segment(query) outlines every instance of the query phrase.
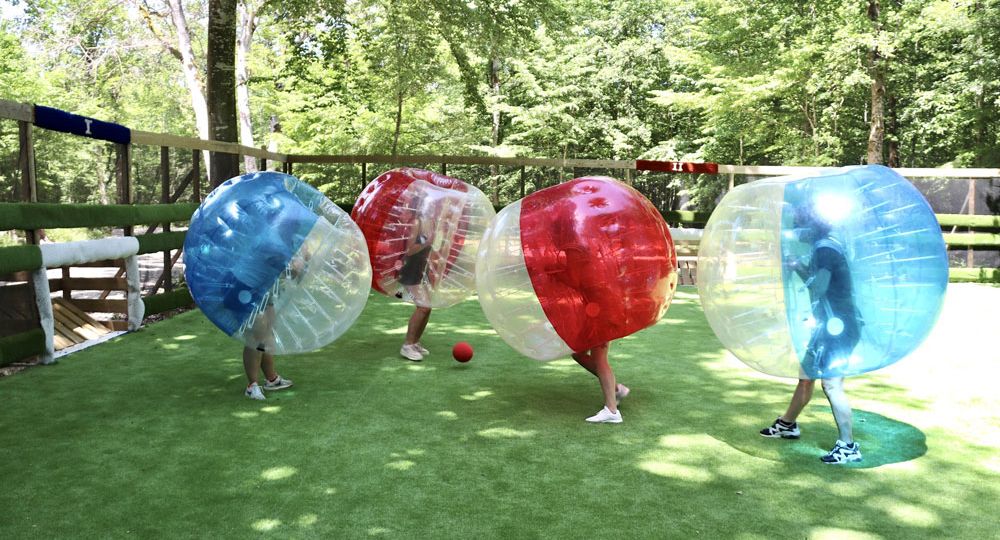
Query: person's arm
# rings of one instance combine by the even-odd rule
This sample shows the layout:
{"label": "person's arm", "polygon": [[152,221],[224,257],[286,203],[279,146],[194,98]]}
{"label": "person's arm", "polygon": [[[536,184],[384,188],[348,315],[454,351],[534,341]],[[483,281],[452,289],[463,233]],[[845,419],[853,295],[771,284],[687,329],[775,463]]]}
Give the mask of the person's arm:
{"label": "person's arm", "polygon": [[813,255],[813,265],[814,270],[812,276],[806,281],[806,285],[809,289],[812,299],[818,299],[823,297],[827,294],[831,280],[832,272],[838,256],[833,250],[826,248],[818,248]]}
{"label": "person's arm", "polygon": [[421,232],[422,226],[422,222],[419,218],[414,220],[413,224],[410,228],[410,233],[407,239],[404,253],[406,256],[410,256],[420,251],[424,246],[416,241]]}

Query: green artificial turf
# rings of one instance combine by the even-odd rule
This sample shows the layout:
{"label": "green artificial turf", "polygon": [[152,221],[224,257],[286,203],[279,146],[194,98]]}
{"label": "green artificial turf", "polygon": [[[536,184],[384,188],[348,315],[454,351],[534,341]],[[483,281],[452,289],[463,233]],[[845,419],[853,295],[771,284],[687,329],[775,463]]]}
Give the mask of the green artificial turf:
{"label": "green artificial turf", "polygon": [[[766,440],[755,433],[784,410],[793,382],[760,375],[723,352],[700,310],[694,288],[682,288],[664,319],[654,327],[612,345],[611,356],[617,377],[633,390],[622,406],[623,425],[590,425],[582,421],[602,406],[597,380],[568,359],[542,364],[518,355],[492,331],[475,300],[433,313],[424,343],[433,354],[421,364],[397,356],[412,307],[374,294],[351,331],[320,352],[278,358],[279,372],[296,384],[257,403],[244,398],[240,348],[195,310],[66,357],[54,366],[33,368],[0,381],[1,538],[232,537],[407,538],[988,538],[997,535],[1000,468],[995,362],[984,364],[994,352],[974,348],[938,362],[929,354],[847,382],[865,461],[850,467],[824,465],[817,459],[836,440],[836,429],[820,390],[800,420],[804,434],[800,441]],[[468,341],[476,349],[473,361],[461,365],[449,357],[455,341]]]}

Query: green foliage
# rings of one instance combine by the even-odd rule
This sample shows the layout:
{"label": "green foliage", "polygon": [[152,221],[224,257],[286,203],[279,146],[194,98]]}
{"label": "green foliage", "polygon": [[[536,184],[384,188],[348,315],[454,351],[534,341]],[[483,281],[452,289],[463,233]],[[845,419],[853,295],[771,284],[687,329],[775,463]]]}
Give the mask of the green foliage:
{"label": "green foliage", "polygon": [[[577,158],[706,160],[725,163],[840,166],[861,163],[866,158],[871,83],[866,53],[876,43],[887,74],[887,140],[903,166],[999,166],[1000,150],[1000,2],[925,0],[883,2],[878,35],[861,4],[818,0],[779,2],[703,0],[355,0],[252,2],[260,8],[250,61],[251,110],[256,141],[276,142],[280,152],[310,154],[466,154]],[[0,98],[48,104],[140,129],[190,135],[196,130],[179,62],[157,42],[167,34],[154,35],[135,6],[109,0],[42,0],[25,2],[26,18],[0,23]],[[40,201],[97,202],[114,200],[113,153],[111,145],[36,130]],[[633,182],[665,208],[710,209],[726,186],[719,176],[640,175]],[[453,169],[488,192],[496,191],[502,204],[520,196],[522,179],[527,192],[572,175],[573,171],[471,167]],[[358,166],[298,165],[295,173],[341,202],[352,200],[363,183]],[[132,170],[136,202],[159,202],[159,149],[135,148]],[[0,200],[18,199],[17,134],[13,123],[0,121]],[[196,56],[204,53],[205,1],[184,1]],[[191,153],[172,153],[173,176],[184,173]],[[153,15],[165,13],[165,2],[148,2]]]}

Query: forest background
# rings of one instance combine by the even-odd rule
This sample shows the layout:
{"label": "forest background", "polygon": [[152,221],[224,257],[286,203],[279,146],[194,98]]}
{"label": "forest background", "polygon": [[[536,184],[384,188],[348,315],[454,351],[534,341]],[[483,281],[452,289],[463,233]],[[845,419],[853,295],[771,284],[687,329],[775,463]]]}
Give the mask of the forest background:
{"label": "forest background", "polygon": [[[428,154],[705,161],[734,164],[839,166],[873,162],[902,167],[1000,167],[1000,0],[727,1],[717,0],[4,0],[0,32],[0,99],[46,105],[144,130],[209,138],[206,90],[210,9],[228,3],[235,16],[235,86],[241,144],[297,154]],[[114,153],[111,145],[40,130],[35,131],[40,202],[107,202],[114,199]],[[296,174],[340,202],[350,203],[360,187],[357,166],[296,166]],[[681,175],[663,178],[675,195],[672,206],[710,210],[724,185],[716,177]],[[0,201],[18,200],[17,125],[0,121]],[[158,150],[137,151],[133,159],[136,203],[159,201]],[[517,171],[484,168],[472,182],[497,188],[489,193],[499,205],[516,199]],[[552,171],[528,169],[528,190],[551,183]],[[996,180],[984,185],[990,213],[998,213]],[[260,166],[247,157],[246,171]]]}

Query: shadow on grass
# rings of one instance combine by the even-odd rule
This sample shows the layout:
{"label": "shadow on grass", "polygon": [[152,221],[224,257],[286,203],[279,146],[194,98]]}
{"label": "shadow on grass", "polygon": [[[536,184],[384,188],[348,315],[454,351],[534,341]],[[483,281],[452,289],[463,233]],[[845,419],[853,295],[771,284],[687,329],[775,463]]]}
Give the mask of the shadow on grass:
{"label": "shadow on grass", "polygon": [[[927,450],[926,438],[923,432],[911,425],[868,411],[854,410],[854,431],[856,441],[860,444],[864,458],[861,462],[843,465],[849,468],[871,468],[914,460],[926,454]],[[828,407],[812,407],[817,411],[821,411],[828,416],[824,427],[818,422],[812,422],[807,426],[803,426],[803,437],[798,440],[771,439],[759,436],[754,437],[748,432],[717,431],[709,427],[707,434],[734,449],[753,457],[790,464],[815,465],[820,457],[828,451],[837,435],[835,427],[828,425],[833,422],[832,413]]]}

